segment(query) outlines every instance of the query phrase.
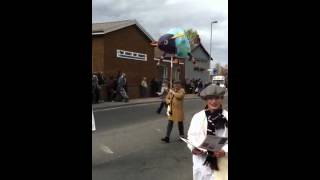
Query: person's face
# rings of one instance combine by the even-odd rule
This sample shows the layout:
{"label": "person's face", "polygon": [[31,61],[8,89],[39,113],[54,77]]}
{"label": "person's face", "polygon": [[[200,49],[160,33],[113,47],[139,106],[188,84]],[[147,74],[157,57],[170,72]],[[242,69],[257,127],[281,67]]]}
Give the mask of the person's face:
{"label": "person's face", "polygon": [[173,86],[175,91],[177,91],[181,89],[181,85],[179,84],[174,84]]}
{"label": "person's face", "polygon": [[223,98],[218,96],[216,97],[211,97],[207,99],[207,104],[209,109],[214,110],[219,109],[221,107],[223,100]]}

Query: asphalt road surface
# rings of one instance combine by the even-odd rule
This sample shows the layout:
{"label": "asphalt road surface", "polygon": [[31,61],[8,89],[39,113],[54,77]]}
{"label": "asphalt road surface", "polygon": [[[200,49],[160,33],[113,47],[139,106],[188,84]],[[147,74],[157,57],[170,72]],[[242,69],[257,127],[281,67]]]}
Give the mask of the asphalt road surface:
{"label": "asphalt road surface", "polygon": [[[192,163],[191,154],[185,143],[178,141],[178,129],[176,123],[171,134],[171,142],[168,144],[159,141],[165,134],[167,120],[164,109],[160,115],[155,112],[160,103],[152,103],[142,105],[134,105],[130,107],[123,107],[94,111],[96,122],[96,131],[92,133],[92,179],[95,180],[192,180]],[[190,120],[195,113],[200,111],[204,106],[204,102],[199,99],[192,99],[184,101],[185,119],[185,135],[189,127]],[[226,96],[225,102],[228,101]],[[225,105],[227,110],[227,102]]]}

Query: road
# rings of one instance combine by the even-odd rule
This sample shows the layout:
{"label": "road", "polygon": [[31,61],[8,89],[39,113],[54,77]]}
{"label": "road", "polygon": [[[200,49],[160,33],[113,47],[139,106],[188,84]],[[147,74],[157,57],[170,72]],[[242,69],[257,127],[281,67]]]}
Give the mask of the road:
{"label": "road", "polygon": [[[184,143],[178,141],[178,129],[175,123],[171,136],[171,143],[167,144],[161,142],[160,140],[164,135],[167,122],[164,109],[160,115],[155,112],[160,103],[150,103],[152,104],[136,105],[129,107],[123,107],[94,111],[96,122],[97,131],[92,134],[92,179],[95,180],[169,180],[192,180],[192,164],[191,153]],[[185,100],[184,106],[185,112],[185,134],[187,134],[188,127],[193,114],[201,110],[204,106],[204,102],[198,99]]]}

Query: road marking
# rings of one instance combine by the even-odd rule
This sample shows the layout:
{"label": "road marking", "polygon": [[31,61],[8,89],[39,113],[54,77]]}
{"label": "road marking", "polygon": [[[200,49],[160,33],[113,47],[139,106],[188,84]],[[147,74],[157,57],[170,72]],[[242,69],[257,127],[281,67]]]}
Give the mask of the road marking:
{"label": "road marking", "polygon": [[156,131],[161,132],[161,130],[159,129],[155,129]]}
{"label": "road marking", "polygon": [[109,154],[113,154],[114,153],[109,147],[102,145],[101,148],[103,151]]}
{"label": "road marking", "polygon": [[[152,104],[158,104],[161,102],[149,102],[151,103],[136,104],[132,105],[128,105],[116,107],[111,108],[105,107],[107,108],[93,110],[93,112],[109,111],[112,110],[126,108],[137,107],[142,106],[146,106]],[[185,101],[189,101],[194,100],[196,99],[185,99]],[[196,100],[198,100],[197,98]]]}
{"label": "road marking", "polygon": [[118,109],[127,108],[135,107],[144,106],[152,104],[157,104],[160,102],[151,102],[153,103],[139,104],[124,106],[117,107],[111,108],[99,109],[92,111],[95,112],[106,111]]}

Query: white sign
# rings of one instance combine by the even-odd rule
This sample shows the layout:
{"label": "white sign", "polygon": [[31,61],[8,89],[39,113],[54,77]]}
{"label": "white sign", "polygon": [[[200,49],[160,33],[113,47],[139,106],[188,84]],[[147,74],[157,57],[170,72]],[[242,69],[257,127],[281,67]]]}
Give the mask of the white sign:
{"label": "white sign", "polygon": [[117,56],[118,58],[129,59],[144,61],[147,61],[147,54],[140,53],[136,52],[127,51],[123,50],[117,50]]}

